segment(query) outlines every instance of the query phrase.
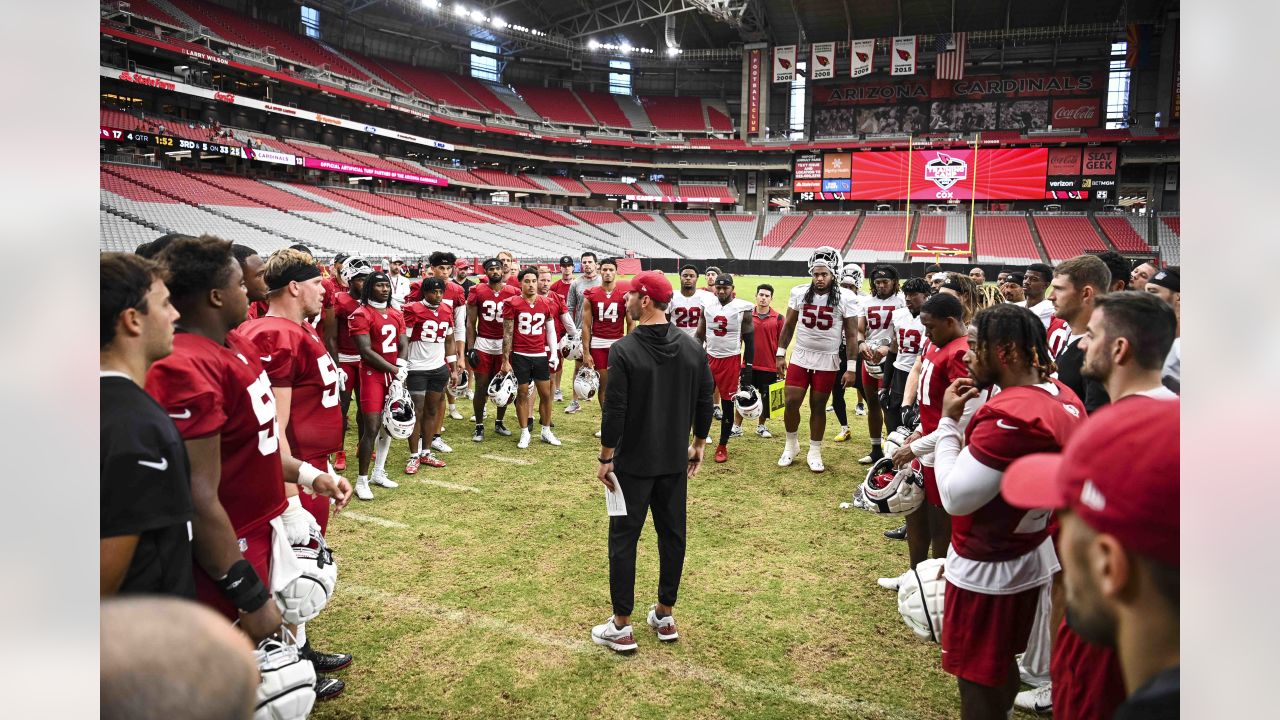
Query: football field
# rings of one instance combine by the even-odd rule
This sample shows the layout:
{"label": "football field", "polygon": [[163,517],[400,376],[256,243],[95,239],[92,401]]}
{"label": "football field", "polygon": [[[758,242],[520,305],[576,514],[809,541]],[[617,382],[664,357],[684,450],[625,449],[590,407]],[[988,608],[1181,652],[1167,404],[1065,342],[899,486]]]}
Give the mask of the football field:
{"label": "football field", "polygon": [[[878,587],[875,578],[904,571],[907,545],[881,536],[900,519],[840,508],[867,470],[856,461],[869,450],[866,418],[854,415],[855,393],[847,390],[852,440],[834,444],[839,425],[828,413],[823,475],[809,472],[802,455],[789,469],[775,465],[784,443],[780,411],[769,423],[773,439],[758,438],[750,420],[743,437],[729,442],[729,462],[717,465],[711,458],[720,423],[715,422],[702,471],[689,482],[687,555],[678,605],[679,642],[662,645],[643,619],[656,594],[658,559],[651,522],[639,543],[634,624],[639,650],[628,658],[591,643],[590,628],[609,617],[607,526],[602,487],[595,477],[600,407],[594,400],[573,416],[554,404],[558,448],[538,442],[518,451],[517,438],[494,435],[491,405],[484,443],[471,442],[470,402],[461,399],[462,421],[446,420],[447,467],[404,476],[407,442],[395,440],[386,469],[399,489],[374,488],[374,501],[352,503],[330,523],[329,535],[339,563],[339,585],[329,608],[307,628],[316,649],[354,653],[344,696],[316,707],[313,718],[334,718],[953,718],[960,714],[955,680],[939,669],[939,647],[917,639],[898,617],[896,594]],[[752,300],[759,281],[775,285],[774,307],[784,312],[787,292],[807,278],[762,278],[736,277],[738,296]],[[348,436],[348,480],[356,479],[355,429]],[[572,365],[563,380],[566,399],[571,395]],[[807,438],[807,406],[801,422],[802,449]],[[512,407],[506,425],[517,427]]]}

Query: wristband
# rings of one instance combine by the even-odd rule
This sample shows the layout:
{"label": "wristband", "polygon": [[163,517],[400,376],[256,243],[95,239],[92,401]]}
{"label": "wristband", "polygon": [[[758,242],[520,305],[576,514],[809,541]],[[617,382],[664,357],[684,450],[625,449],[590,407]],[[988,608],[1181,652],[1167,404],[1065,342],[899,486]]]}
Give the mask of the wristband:
{"label": "wristband", "polygon": [[309,491],[313,490],[314,481],[321,475],[325,474],[324,472],[307,462],[303,462],[300,467],[298,473],[298,484]]}
{"label": "wristband", "polygon": [[780,358],[784,357],[786,352],[784,348],[779,348],[776,353],[776,357]]}
{"label": "wristband", "polygon": [[848,360],[846,365],[848,371],[853,372],[857,370],[857,360]]}
{"label": "wristband", "polygon": [[449,355],[445,358],[447,363],[452,363],[456,362],[458,356],[454,355]]}
{"label": "wristband", "polygon": [[232,564],[226,576],[214,581],[227,600],[240,610],[249,613],[255,612],[270,599],[270,595],[252,565],[246,559],[241,559]]}
{"label": "wristband", "polygon": [[609,464],[613,463],[613,458],[598,457],[599,464]]}

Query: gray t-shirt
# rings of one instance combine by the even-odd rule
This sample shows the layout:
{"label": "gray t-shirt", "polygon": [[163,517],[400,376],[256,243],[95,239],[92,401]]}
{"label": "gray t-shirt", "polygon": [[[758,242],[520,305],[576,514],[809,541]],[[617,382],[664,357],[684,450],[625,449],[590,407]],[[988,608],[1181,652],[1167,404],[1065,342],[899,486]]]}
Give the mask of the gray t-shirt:
{"label": "gray t-shirt", "polygon": [[567,296],[566,303],[568,311],[577,325],[581,328],[581,308],[584,292],[589,288],[600,286],[602,282],[602,277],[598,274],[593,278],[579,277],[571,283]]}

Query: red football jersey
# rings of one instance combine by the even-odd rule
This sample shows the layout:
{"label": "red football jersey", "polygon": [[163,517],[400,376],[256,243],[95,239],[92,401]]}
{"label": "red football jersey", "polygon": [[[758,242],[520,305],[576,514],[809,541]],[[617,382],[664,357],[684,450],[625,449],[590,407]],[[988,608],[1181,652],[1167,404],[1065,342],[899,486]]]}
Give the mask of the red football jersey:
{"label": "red football jersey", "polygon": [[403,311],[405,322],[409,329],[408,366],[410,370],[433,370],[444,365],[449,354],[446,350],[452,347],[455,316],[451,307],[442,302],[434,309],[423,302],[419,301],[405,304]]}
{"label": "red football jersey", "polygon": [[398,337],[406,331],[404,319],[400,311],[393,308],[388,308],[385,316],[377,309],[366,305],[362,305],[349,315],[348,325],[351,336],[366,335],[370,336],[372,349],[393,366],[398,358]]}
{"label": "red football jersey", "polygon": [[322,285],[326,291],[322,303],[323,309],[330,309],[334,307],[336,297],[339,292],[345,292],[346,288],[341,285],[336,277],[326,277],[322,279]]}
{"label": "red football jersey", "polygon": [[305,460],[341,451],[343,438],[341,410],[339,406],[338,369],[315,329],[308,324],[301,325],[281,317],[268,317],[243,325],[235,332],[254,344],[273,387],[292,388],[289,422],[286,433],[293,456]]}
{"label": "red football jersey", "polygon": [[269,307],[268,303],[264,301],[252,301],[249,305],[247,316],[247,320],[254,320],[265,316]]}
{"label": "red football jersey", "polygon": [[566,332],[566,328],[563,322],[562,316],[567,312],[567,307],[565,298],[554,292],[550,292],[543,297],[549,302],[550,310],[555,323],[556,333],[557,339],[563,338]]}
{"label": "red football jersey", "polygon": [[522,296],[503,301],[503,318],[514,320],[512,352],[524,355],[546,355],[547,351],[546,323],[554,320],[551,302],[544,296],[535,295],[531,303]]}
{"label": "red football jersey", "polygon": [[968,337],[963,335],[940,348],[929,341],[924,352],[919,383],[918,398],[920,414],[921,431],[925,434],[932,433],[936,429],[941,416],[943,397],[946,390],[955,379],[969,376],[969,370],[963,358],[968,349]]}
{"label": "red football jersey", "polygon": [[519,291],[521,287],[521,283],[516,275],[512,275],[506,279],[505,284],[514,288]]}
{"label": "red football jersey", "polygon": [[559,296],[561,300],[567,303],[567,297],[571,282],[567,282],[562,278],[554,282],[550,287],[550,292]]}
{"label": "red football jersey", "polygon": [[761,318],[753,308],[751,315],[753,327],[754,348],[753,359],[753,369],[768,372],[777,372],[776,353],[778,348],[780,332],[785,322],[783,316],[776,311],[771,309],[765,318]]}
{"label": "red football jersey", "polygon": [[624,336],[625,298],[629,288],[625,281],[617,281],[612,292],[606,293],[601,285],[586,290],[583,294],[584,301],[589,302],[592,314],[592,322],[591,333],[593,338],[617,340]]}
{"label": "red football jersey", "polygon": [[[1006,388],[978,408],[966,429],[966,443],[972,456],[986,466],[1003,472],[1015,459],[1035,453],[1059,453],[1087,416],[1082,402],[1071,389],[1056,380],[1050,380],[1053,392],[1041,386],[1022,386]],[[1038,547],[1049,536],[1051,511],[1014,509],[999,494],[971,515],[953,515],[951,543],[960,557],[987,562],[998,562],[1022,556]]]}
{"label": "red football jersey", "polygon": [[1055,358],[1066,348],[1071,334],[1071,330],[1068,324],[1060,318],[1054,316],[1047,327],[1046,336],[1048,346],[1051,357]]}
{"label": "red football jersey", "polygon": [[337,328],[336,337],[336,345],[338,353],[348,355],[358,355],[358,350],[350,334],[349,317],[360,305],[359,301],[347,291],[342,291],[335,297],[334,308]]}
{"label": "red football jersey", "polygon": [[153,364],[147,373],[145,388],[171,417],[185,441],[220,435],[221,469],[218,497],[238,535],[243,536],[283,512],[286,506],[279,446],[277,415],[270,380],[260,364],[257,347],[232,333],[224,346],[197,334],[179,333],[174,336],[173,353]]}
{"label": "red football jersey", "polygon": [[502,311],[502,303],[506,298],[518,296],[520,291],[508,285],[500,285],[496,295],[492,286],[487,283],[478,283],[471,291],[467,299],[467,304],[476,307],[479,314],[477,337],[501,340],[503,336]]}

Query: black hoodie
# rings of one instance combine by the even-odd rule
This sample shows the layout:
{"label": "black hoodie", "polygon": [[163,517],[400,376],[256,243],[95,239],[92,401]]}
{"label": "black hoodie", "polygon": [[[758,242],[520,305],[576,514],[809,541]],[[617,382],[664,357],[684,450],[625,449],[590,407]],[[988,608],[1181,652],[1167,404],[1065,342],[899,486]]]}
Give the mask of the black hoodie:
{"label": "black hoodie", "polygon": [[687,452],[691,431],[698,437],[708,437],[713,413],[712,395],[714,385],[705,351],[697,341],[669,323],[639,326],[611,347],[601,433],[601,446],[615,448],[615,469],[618,473],[637,476],[675,475],[687,469]]}

